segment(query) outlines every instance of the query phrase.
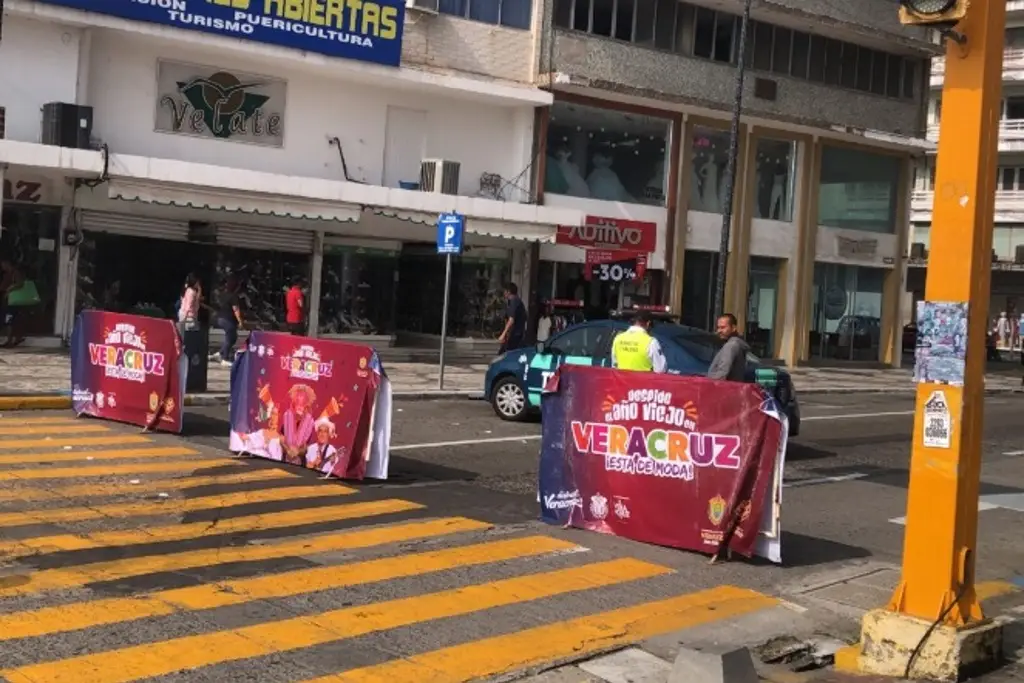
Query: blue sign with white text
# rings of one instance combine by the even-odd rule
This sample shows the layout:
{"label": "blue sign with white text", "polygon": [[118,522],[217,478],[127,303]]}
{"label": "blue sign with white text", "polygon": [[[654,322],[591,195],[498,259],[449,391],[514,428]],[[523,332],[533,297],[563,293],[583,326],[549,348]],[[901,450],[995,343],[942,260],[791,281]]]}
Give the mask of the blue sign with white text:
{"label": "blue sign with white text", "polygon": [[219,0],[39,0],[49,4],[128,19],[199,31],[342,58],[393,66],[400,65],[405,8],[405,0]]}
{"label": "blue sign with white text", "polygon": [[437,250],[439,254],[461,254],[462,248],[465,221],[464,216],[454,213],[448,213],[439,215],[437,227]]}

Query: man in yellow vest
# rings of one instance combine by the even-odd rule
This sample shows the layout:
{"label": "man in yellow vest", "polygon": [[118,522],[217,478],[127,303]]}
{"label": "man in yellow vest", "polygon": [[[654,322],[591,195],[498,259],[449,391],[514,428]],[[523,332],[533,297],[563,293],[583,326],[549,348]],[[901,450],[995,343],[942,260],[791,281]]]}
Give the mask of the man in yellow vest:
{"label": "man in yellow vest", "polygon": [[619,334],[614,340],[612,348],[612,361],[613,367],[623,370],[643,371],[661,373],[666,373],[667,365],[660,343],[649,334],[651,319],[648,313],[640,312],[636,317],[632,325],[626,331]]}

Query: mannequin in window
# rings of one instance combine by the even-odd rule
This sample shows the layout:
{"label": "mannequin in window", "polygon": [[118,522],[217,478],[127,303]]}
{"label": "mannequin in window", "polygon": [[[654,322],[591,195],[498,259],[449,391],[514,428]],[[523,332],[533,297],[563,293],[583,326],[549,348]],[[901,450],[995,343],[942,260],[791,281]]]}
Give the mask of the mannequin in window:
{"label": "mannequin in window", "polygon": [[1000,313],[1000,317],[997,323],[998,348],[1004,350],[1008,348],[1010,333],[1010,323],[1007,317],[1007,313],[1005,311]]}
{"label": "mannequin in window", "polygon": [[592,161],[594,168],[586,180],[589,187],[591,196],[596,199],[631,203],[635,201],[627,191],[615,172],[611,167],[613,158],[610,152],[599,151],[594,154]]}
{"label": "mannequin in window", "polygon": [[785,189],[788,175],[784,169],[777,166],[772,186],[769,204],[769,218],[776,220],[784,220],[787,215]]}
{"label": "mannequin in window", "polygon": [[699,173],[702,179],[702,210],[707,212],[716,213],[720,213],[723,203],[719,195],[719,168],[713,155],[709,155],[699,170]]}
{"label": "mannequin in window", "polygon": [[691,165],[690,205],[690,210],[699,211],[705,211],[703,203],[702,193],[703,185],[702,177],[699,170],[702,166],[702,160],[696,157]]}
{"label": "mannequin in window", "polygon": [[659,161],[655,167],[654,173],[651,178],[646,184],[644,192],[644,198],[647,202],[659,204],[663,203],[665,199],[664,184],[665,180],[664,161]]}
{"label": "mannequin in window", "polygon": [[578,167],[571,159],[571,153],[567,147],[561,147],[555,151],[555,157],[548,157],[547,161],[549,166],[545,181],[545,189],[552,193],[584,198],[590,197],[590,190]]}

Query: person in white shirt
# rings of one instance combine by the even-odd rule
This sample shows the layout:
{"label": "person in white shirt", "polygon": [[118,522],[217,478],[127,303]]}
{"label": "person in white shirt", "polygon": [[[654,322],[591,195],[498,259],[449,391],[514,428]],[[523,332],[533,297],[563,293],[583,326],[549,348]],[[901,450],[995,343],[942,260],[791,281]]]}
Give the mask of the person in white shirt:
{"label": "person in white shirt", "polygon": [[551,309],[550,305],[545,305],[538,320],[536,340],[539,342],[546,342],[550,337],[553,322],[551,315]]}
{"label": "person in white shirt", "polygon": [[650,315],[645,312],[640,312],[635,319],[631,327],[616,336],[612,346],[612,366],[618,369],[640,371],[652,371],[656,373],[666,373],[667,365],[660,342],[649,334],[651,323]]}

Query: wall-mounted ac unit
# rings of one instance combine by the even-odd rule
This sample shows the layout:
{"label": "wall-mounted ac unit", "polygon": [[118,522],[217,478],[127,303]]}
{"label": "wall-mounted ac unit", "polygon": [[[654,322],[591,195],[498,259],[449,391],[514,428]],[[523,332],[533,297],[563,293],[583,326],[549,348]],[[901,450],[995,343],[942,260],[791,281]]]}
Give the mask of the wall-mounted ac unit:
{"label": "wall-mounted ac unit", "polygon": [[911,244],[910,257],[912,259],[919,260],[923,260],[927,258],[927,251],[925,243],[916,242]]}
{"label": "wall-mounted ac unit", "polygon": [[54,102],[45,104],[43,108],[41,138],[42,144],[70,148],[89,149],[93,123],[93,109],[89,106]]}
{"label": "wall-mounted ac unit", "polygon": [[411,11],[426,14],[436,15],[439,11],[439,4],[440,0],[406,0],[406,8]]}
{"label": "wall-mounted ac unit", "polygon": [[426,159],[421,161],[420,189],[424,191],[453,195],[458,195],[460,163],[456,161],[433,159]]}

